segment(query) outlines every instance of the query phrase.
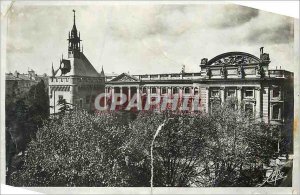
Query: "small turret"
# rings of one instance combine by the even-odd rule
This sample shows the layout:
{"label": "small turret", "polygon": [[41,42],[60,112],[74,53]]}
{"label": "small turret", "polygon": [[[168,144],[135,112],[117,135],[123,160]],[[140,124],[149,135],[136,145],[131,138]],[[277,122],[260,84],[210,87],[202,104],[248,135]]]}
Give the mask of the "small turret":
{"label": "small turret", "polygon": [[105,73],[104,72],[103,65],[102,67],[102,71],[101,69],[100,77],[105,77]]}

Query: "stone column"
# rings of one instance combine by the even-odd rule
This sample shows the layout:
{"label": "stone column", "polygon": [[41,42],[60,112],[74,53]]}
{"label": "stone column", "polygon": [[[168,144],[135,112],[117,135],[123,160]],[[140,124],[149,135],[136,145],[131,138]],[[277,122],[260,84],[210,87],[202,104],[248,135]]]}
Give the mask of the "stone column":
{"label": "stone column", "polygon": [[[140,105],[141,104],[140,99],[141,101],[140,92],[140,88],[138,85],[136,89],[137,101],[137,105]],[[142,108],[138,106],[138,110],[142,109]]]}
{"label": "stone column", "polygon": [[129,102],[131,98],[131,87],[129,85],[128,89],[128,93],[127,96],[128,94],[127,101]]}
{"label": "stone column", "polygon": [[209,104],[210,100],[210,99],[209,95],[210,97],[209,90],[210,92],[209,87],[206,87],[206,102],[205,109],[206,113],[209,113],[209,108],[210,102]]}
{"label": "stone column", "polygon": [[255,91],[256,106],[255,108],[256,116],[257,118],[261,118],[262,114],[261,116],[261,87],[257,87],[256,86]]}
{"label": "stone column", "polygon": [[109,88],[105,87],[105,92],[104,103],[104,107],[108,106],[107,105],[107,99],[108,89]]}
{"label": "stone column", "polygon": [[111,101],[114,102],[115,101],[114,94],[115,96],[114,91],[115,91],[114,87],[111,87]]}
{"label": "stone column", "polygon": [[237,94],[238,106],[240,109],[240,107],[242,100],[242,87],[238,86],[237,89]]}
{"label": "stone column", "polygon": [[220,87],[221,103],[224,103],[225,101],[225,87]]}
{"label": "stone column", "polygon": [[147,91],[146,89],[147,93],[146,92],[147,96],[146,95],[147,99],[149,105],[151,101],[151,88],[150,87],[146,87]]}

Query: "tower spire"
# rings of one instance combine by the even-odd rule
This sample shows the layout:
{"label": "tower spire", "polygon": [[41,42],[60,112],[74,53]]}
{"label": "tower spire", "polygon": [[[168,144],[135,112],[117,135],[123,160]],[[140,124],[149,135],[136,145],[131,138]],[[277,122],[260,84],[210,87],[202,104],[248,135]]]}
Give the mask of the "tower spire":
{"label": "tower spire", "polygon": [[75,24],[75,10],[73,8],[74,18],[74,26]]}
{"label": "tower spire", "polygon": [[100,75],[100,77],[105,77],[104,68],[103,70],[103,66],[102,64],[102,69]]}
{"label": "tower spire", "polygon": [[75,11],[73,8],[72,12],[73,10],[74,23],[70,34],[69,37],[68,42],[69,40],[68,53],[68,57],[75,58],[80,58],[80,33],[78,37],[78,32],[76,26],[75,15]]}

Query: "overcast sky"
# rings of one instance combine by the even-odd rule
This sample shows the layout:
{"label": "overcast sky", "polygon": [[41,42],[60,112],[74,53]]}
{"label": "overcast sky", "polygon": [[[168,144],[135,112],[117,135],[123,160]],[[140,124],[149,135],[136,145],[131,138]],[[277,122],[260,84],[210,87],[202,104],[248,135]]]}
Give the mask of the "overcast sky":
{"label": "overcast sky", "polygon": [[200,72],[199,64],[201,59],[205,57],[209,59],[224,52],[235,51],[243,51],[259,56],[259,47],[264,46],[264,51],[270,54],[271,62],[271,68],[278,66],[293,71],[294,67],[294,39],[293,18],[279,15],[237,5],[120,5],[76,6],[26,6],[15,3],[8,16],[7,59],[7,72],[12,71],[27,72],[28,68],[36,70],[40,74],[44,73],[51,74],[51,63],[58,69],[61,55],[67,56],[67,45],[68,32],[72,29],[73,17],[72,9],[76,9],[76,25],[81,34],[84,53],[96,69],[100,72],[102,64],[105,72],[113,72],[117,73],[128,72],[132,74],[161,73],[180,72],[184,63],[187,72]]}

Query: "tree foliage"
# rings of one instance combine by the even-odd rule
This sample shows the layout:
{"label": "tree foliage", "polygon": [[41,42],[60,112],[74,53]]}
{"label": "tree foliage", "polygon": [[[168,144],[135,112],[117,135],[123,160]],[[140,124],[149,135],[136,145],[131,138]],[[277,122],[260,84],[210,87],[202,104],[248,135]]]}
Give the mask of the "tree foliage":
{"label": "tree foliage", "polygon": [[[169,113],[141,112],[135,117],[125,117],[123,113],[89,114],[85,111],[75,110],[66,113],[60,118],[49,121],[38,130],[36,139],[30,143],[25,159],[25,163],[22,169],[14,174],[12,184],[20,186],[150,186],[151,169],[150,148],[153,137],[159,125],[164,124],[154,142],[153,154],[154,158],[154,186],[252,186],[261,180],[263,163],[267,162],[276,150],[276,139],[273,129],[243,111],[234,99],[216,107],[211,114],[203,113]],[[128,122],[128,118],[133,120]]]}
{"label": "tree foliage", "polygon": [[[32,86],[29,91],[21,95],[15,96],[7,96],[5,101],[6,135],[6,165],[8,169],[7,175],[7,179],[9,182],[9,177],[11,172],[17,169],[19,161],[17,160],[13,160],[15,155],[26,150],[27,145],[35,136],[37,129],[43,125],[43,121],[48,119],[49,113],[49,104],[47,88],[42,80],[36,85]],[[15,91],[18,91],[18,87],[16,82],[13,91],[13,95],[16,95]]]}
{"label": "tree foliage", "polygon": [[91,115],[84,111],[73,111],[75,112],[66,113],[62,118],[49,121],[37,132],[36,140],[30,143],[28,151],[26,155],[24,169],[16,173],[15,177],[13,177],[13,181],[14,185],[23,186],[21,185],[30,186],[114,186],[121,182],[121,174],[118,170],[122,163],[123,150],[122,145],[125,140],[123,140],[127,133],[123,123],[119,120],[117,115],[112,114],[99,116],[95,115]]}

